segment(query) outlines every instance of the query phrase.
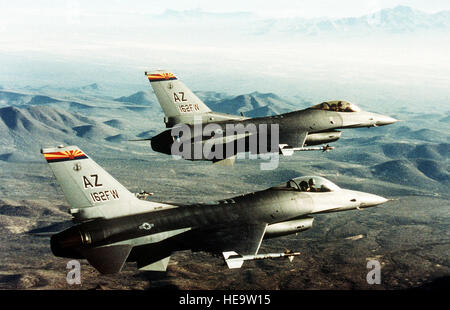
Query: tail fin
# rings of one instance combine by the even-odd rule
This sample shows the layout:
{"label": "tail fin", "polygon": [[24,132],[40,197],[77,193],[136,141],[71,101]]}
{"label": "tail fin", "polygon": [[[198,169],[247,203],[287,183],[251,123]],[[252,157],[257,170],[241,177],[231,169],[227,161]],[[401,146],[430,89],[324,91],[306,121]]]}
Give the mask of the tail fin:
{"label": "tail fin", "polygon": [[166,127],[171,127],[179,123],[184,123],[191,124],[194,119],[194,115],[202,115],[211,111],[197,96],[170,72],[162,70],[156,70],[158,71],[145,72],[145,74],[149,80],[151,85],[164,112],[166,117],[165,118]]}
{"label": "tail fin", "polygon": [[69,147],[47,148],[41,150],[63,191],[66,199],[71,206],[70,213],[78,220],[85,220],[95,218],[109,218],[143,212],[153,208],[154,203],[137,199],[134,194],[129,191],[101,167],[76,146],[67,146]]}

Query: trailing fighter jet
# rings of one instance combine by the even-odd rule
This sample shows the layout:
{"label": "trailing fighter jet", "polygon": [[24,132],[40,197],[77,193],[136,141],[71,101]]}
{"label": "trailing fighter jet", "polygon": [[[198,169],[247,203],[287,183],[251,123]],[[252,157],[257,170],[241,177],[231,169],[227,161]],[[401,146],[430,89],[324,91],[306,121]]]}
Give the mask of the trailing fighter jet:
{"label": "trailing fighter jet", "polygon": [[237,153],[248,152],[252,154],[259,154],[275,152],[288,156],[292,155],[295,151],[328,150],[333,148],[327,145],[319,147],[310,147],[337,141],[342,134],[338,129],[381,126],[396,123],[396,119],[384,115],[363,111],[354,104],[341,100],[323,102],[306,109],[273,116],[252,118],[215,112],[210,110],[197,96],[170,72],[160,70],[145,73],[165,114],[164,122],[169,129],[149,139],[133,140],[138,141],[151,140],[151,147],[155,151],[167,154],[178,155],[185,159],[192,160],[210,160],[214,162],[233,159]]}
{"label": "trailing fighter jet", "polygon": [[[182,250],[202,251],[222,255],[229,268],[240,268],[245,261],[278,257],[287,257],[291,259],[301,253],[289,251],[278,253],[257,254],[261,244],[264,239],[297,233],[311,228],[316,214],[366,208],[384,203],[388,200],[376,195],[352,190],[342,189],[327,179],[317,176],[309,176],[292,179],[285,183],[260,191],[242,195],[220,201],[214,204],[202,204],[188,205],[163,203],[139,199],[104,170],[76,146],[60,147],[43,149],[42,152],[62,189],[66,199],[71,207],[70,212],[73,217],[72,226],[51,236],[51,250],[55,256],[68,258],[85,259],[101,273],[107,274],[120,272],[126,261],[135,261],[139,270],[165,271],[172,253]],[[41,235],[46,230],[40,228]]]}

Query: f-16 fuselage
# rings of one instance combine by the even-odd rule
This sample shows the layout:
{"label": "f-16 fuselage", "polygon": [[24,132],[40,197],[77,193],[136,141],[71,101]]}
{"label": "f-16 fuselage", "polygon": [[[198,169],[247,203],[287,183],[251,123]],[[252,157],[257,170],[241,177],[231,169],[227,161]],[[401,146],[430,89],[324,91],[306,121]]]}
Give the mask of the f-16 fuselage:
{"label": "f-16 fuselage", "polygon": [[[261,191],[230,198],[213,204],[180,205],[175,208],[170,208],[162,210],[111,219],[91,221],[71,228],[70,232],[76,232],[71,242],[76,243],[80,246],[100,246],[129,239],[171,231],[185,228],[202,230],[209,227],[214,227],[244,223],[269,223],[264,237],[269,237],[292,234],[304,230],[304,226],[298,225],[297,230],[290,227],[291,223],[312,223],[308,215],[365,208],[381,204],[387,201],[384,197],[357,191],[343,189],[312,192],[301,191],[294,182],[302,182],[298,179],[317,179],[321,177],[304,177],[292,180],[287,183]],[[55,252],[59,252],[65,247],[65,243],[57,235],[52,238],[52,248]],[[144,223],[149,223],[148,230]],[[286,230],[282,229],[284,223]],[[272,229],[272,225],[278,228]],[[61,234],[66,235],[67,231]]]}
{"label": "f-16 fuselage", "polygon": [[[179,137],[177,130],[169,129],[151,138],[151,145],[153,150],[170,155],[173,154],[173,143],[180,138],[182,143],[191,144],[192,151],[197,143],[203,146],[206,142],[218,144],[222,143],[227,148],[226,144],[231,143],[237,154],[239,140],[244,140],[245,147],[244,152],[249,152],[259,153],[284,151],[290,148],[296,148],[301,151],[303,146],[314,146],[333,142],[339,139],[341,135],[340,129],[364,127],[377,127],[394,123],[398,120],[384,115],[363,111],[357,111],[341,112],[315,108],[306,109],[273,116],[254,118],[236,117],[236,119],[221,120],[225,115],[214,112],[210,112],[197,119],[198,124],[197,130],[195,125],[185,125],[182,135],[189,131],[188,138]],[[266,149],[261,149],[258,142],[255,149],[251,149],[250,142],[252,136],[256,141],[260,142],[261,136],[266,137]],[[274,136],[276,138],[275,149],[270,149]],[[203,160],[208,158],[196,158],[192,157],[187,159],[199,159]],[[275,134],[273,125],[277,125]],[[192,123],[196,122],[193,118]],[[218,159],[229,157],[226,156]]]}
{"label": "f-16 fuselage", "polygon": [[[218,254],[231,251],[244,255],[256,255],[262,239],[276,237],[301,232],[312,227],[314,214],[364,208],[381,204],[387,201],[384,197],[366,193],[343,189],[321,177],[301,177],[265,190],[235,197],[212,204],[180,205],[155,211],[108,219],[99,219],[79,224],[53,236],[51,240],[52,251],[57,256],[73,258],[86,258],[101,272],[109,273],[112,269],[90,259],[90,251],[97,249],[123,249],[128,252],[127,261],[137,261],[139,268],[151,265],[177,251],[190,249],[194,251],[204,251]],[[148,201],[136,200],[137,204],[149,203]]]}
{"label": "f-16 fuselage", "polygon": [[268,117],[252,118],[215,112],[210,110],[203,102],[172,74],[164,71],[157,71],[152,73],[146,73],[165,115],[164,121],[167,127],[171,128],[149,139],[153,150],[159,152],[171,155],[178,155],[185,159],[192,160],[206,160],[219,161],[232,157],[238,153],[249,152],[254,154],[271,153],[279,153],[289,156],[295,151],[328,150],[328,146],[312,148],[311,146],[329,143],[338,140],[342,134],[338,129],[365,127],[375,127],[391,124],[398,121],[390,117],[379,114],[363,111],[354,104],[342,100],[328,101],[306,109]]}

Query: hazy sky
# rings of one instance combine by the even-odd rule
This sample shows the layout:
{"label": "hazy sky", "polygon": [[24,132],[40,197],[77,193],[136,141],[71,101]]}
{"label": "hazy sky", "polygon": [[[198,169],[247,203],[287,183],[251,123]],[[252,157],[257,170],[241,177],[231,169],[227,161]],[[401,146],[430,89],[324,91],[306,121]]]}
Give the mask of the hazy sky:
{"label": "hazy sky", "polygon": [[196,0],[192,1],[175,0],[170,2],[173,7],[167,4],[167,1],[152,1],[158,4],[154,6],[155,11],[162,11],[168,8],[185,8],[187,9],[200,8],[204,10],[217,12],[228,11],[243,11],[254,12],[262,16],[273,16],[278,17],[291,16],[314,17],[326,16],[331,17],[356,16],[366,14],[387,7],[393,7],[399,5],[405,5],[430,12],[442,10],[450,8],[450,2],[442,0],[433,1],[419,0],[370,0],[366,1],[354,0],[343,0],[339,1],[331,0],[320,0],[316,1],[306,0],[295,1],[291,0],[263,1],[254,0],[244,1],[239,0],[219,1]]}
{"label": "hazy sky", "polygon": [[93,1],[85,0],[77,1],[43,0],[39,1],[27,0],[10,1],[6,0],[0,0],[0,16],[21,18],[31,13],[46,11],[60,12],[72,8],[87,12],[99,14],[114,14],[139,12],[152,14],[161,13],[167,9],[178,10],[185,10],[200,9],[213,12],[232,12],[241,11],[252,12],[265,17],[280,17],[289,16],[318,17],[325,16],[332,17],[355,16],[371,13],[380,9],[400,5],[405,5],[428,12],[433,12],[450,9],[450,1],[446,0],[369,0],[365,1],[355,0],[301,0],[297,1],[289,0],[266,1],[256,0],[243,1],[239,0],[216,1],[206,0],[173,0],[169,1],[163,0],[138,0],[134,1],[114,0],[105,0]]}
{"label": "hazy sky", "polygon": [[[347,37],[301,37],[288,33],[276,32],[272,33],[258,32],[265,23],[251,18],[213,17],[203,19],[192,13],[193,18],[154,16],[168,10],[200,10],[219,13],[250,12],[263,18],[300,16],[308,18],[362,16],[387,8],[403,5],[430,13],[450,9],[450,0],[367,0],[278,1],[235,0],[222,1],[200,0],[140,0],[132,1],[110,0],[89,1],[33,0],[0,0],[0,85],[38,85],[51,84],[82,85],[97,82],[147,86],[142,71],[156,68],[173,70],[186,78],[194,89],[246,92],[254,90],[296,94],[310,89],[313,97],[338,97],[344,92],[349,99],[349,89],[358,94],[368,85],[376,91],[381,83],[391,85],[396,94],[400,94],[399,87],[404,87],[403,94],[410,94],[411,89],[416,90],[418,99],[437,93],[436,88],[447,97],[450,73],[449,46],[447,38],[411,34],[408,39],[402,35],[387,36],[383,39],[367,36],[354,39]],[[348,87],[350,81],[361,83],[361,87]],[[428,86],[431,79],[434,89]],[[384,89],[376,93],[386,94]]]}

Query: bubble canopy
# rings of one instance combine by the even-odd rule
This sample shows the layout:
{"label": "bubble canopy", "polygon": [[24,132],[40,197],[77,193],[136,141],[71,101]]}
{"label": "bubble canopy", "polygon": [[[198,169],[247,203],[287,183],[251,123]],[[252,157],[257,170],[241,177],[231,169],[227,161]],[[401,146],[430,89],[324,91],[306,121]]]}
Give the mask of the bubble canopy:
{"label": "bubble canopy", "polygon": [[319,104],[312,106],[311,109],[325,110],[341,112],[358,112],[362,110],[356,105],[352,103],[345,101],[340,100],[342,101],[335,100],[337,101],[331,101],[323,102]]}
{"label": "bubble canopy", "polygon": [[341,190],[341,188],[332,182],[322,177],[318,176],[304,176],[292,179],[285,183],[283,183],[277,186],[273,187],[273,189],[277,189],[292,190],[310,192],[329,192]]}

